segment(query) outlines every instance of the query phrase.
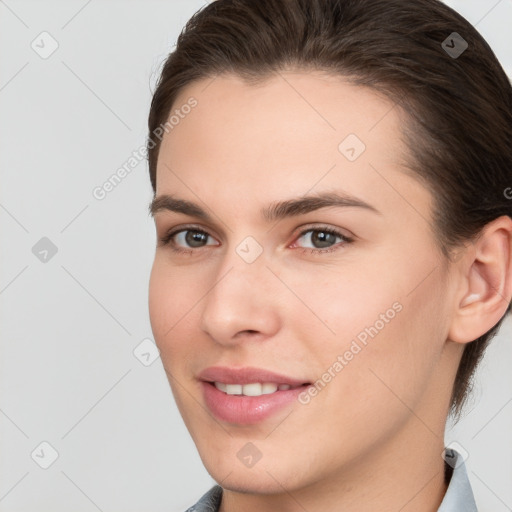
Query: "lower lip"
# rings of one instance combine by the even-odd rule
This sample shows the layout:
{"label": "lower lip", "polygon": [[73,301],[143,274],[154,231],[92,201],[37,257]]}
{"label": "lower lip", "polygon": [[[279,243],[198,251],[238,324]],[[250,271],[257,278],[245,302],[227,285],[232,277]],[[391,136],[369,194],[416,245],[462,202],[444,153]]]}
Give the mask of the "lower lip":
{"label": "lower lip", "polygon": [[220,420],[230,423],[244,425],[257,423],[262,421],[269,417],[287,405],[295,401],[300,393],[307,389],[308,385],[304,385],[293,389],[278,391],[270,394],[266,394],[259,396],[229,395],[217,389],[213,383],[201,381],[205,401],[210,411]]}

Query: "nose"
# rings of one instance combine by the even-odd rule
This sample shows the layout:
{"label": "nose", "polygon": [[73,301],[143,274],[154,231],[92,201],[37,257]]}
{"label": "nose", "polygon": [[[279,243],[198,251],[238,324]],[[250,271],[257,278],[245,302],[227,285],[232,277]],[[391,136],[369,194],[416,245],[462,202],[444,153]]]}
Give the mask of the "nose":
{"label": "nose", "polygon": [[231,249],[219,265],[208,291],[202,303],[201,328],[216,342],[227,346],[239,344],[243,338],[262,339],[270,337],[279,330],[279,307],[276,301],[279,296],[278,287],[280,283],[273,273],[267,267],[267,261],[262,255],[251,263],[244,261],[235,250]]}

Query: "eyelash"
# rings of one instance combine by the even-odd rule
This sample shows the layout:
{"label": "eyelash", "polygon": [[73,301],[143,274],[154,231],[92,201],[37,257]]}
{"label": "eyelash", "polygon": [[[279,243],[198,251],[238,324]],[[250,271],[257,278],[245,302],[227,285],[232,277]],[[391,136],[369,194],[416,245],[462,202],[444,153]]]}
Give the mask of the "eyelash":
{"label": "eyelash", "polygon": [[[300,248],[294,249],[306,253],[317,255],[320,253],[329,253],[340,249],[340,247],[352,243],[354,239],[345,235],[334,229],[326,226],[313,227],[315,228],[310,227],[300,232],[296,238],[299,239],[309,232],[322,232],[336,236],[342,239],[342,241],[331,247],[323,249],[307,248]],[[187,254],[191,255],[199,249],[184,249],[176,245],[172,240],[174,236],[181,232],[191,231],[209,236],[212,236],[204,230],[190,226],[188,227],[181,227],[180,229],[172,230],[159,239],[161,245],[169,247],[174,253],[181,254]]]}

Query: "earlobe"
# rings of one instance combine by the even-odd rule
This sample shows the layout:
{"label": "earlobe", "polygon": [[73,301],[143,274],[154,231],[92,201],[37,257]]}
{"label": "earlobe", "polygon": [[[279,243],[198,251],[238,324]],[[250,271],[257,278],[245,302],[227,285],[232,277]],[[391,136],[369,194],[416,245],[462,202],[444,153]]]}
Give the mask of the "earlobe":
{"label": "earlobe", "polygon": [[456,305],[448,337],[449,340],[461,343],[471,342],[484,334],[497,324],[505,313],[510,302],[512,293],[512,219],[507,216],[502,216],[486,225],[478,239],[467,253],[466,257],[461,259],[457,264],[466,267],[461,276],[461,288],[463,295]]}

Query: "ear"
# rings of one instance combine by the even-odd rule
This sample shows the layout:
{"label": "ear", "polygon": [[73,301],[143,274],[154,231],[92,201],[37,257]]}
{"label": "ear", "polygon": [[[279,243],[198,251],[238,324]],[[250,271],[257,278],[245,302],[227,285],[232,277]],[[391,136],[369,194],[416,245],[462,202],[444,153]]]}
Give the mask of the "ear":
{"label": "ear", "polygon": [[449,340],[459,343],[471,342],[487,332],[498,323],[505,313],[511,300],[512,294],[512,219],[507,216],[501,216],[488,224],[484,227],[478,239],[469,246],[464,255],[457,263],[460,269],[460,285],[455,296],[454,311],[448,336]]}

